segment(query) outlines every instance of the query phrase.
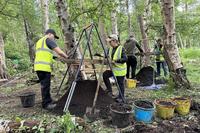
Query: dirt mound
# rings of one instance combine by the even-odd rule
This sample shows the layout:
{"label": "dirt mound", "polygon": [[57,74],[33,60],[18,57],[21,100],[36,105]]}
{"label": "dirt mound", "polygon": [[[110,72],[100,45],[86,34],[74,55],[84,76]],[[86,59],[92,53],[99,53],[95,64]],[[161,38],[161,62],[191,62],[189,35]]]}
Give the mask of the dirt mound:
{"label": "dirt mound", "polygon": [[136,100],[135,105],[142,108],[147,108],[145,109],[151,108],[149,109],[153,108],[153,106],[152,102],[146,101],[137,101]]}
{"label": "dirt mound", "polygon": [[183,132],[188,133],[199,133],[200,131],[200,126],[196,123],[189,121],[171,121],[165,120],[161,122],[156,124],[157,125],[148,124],[144,124],[140,123],[142,124],[136,123],[138,124],[134,125],[134,130],[130,133],[185,133]]}
{"label": "dirt mound", "polygon": [[[153,75],[155,75],[156,71],[155,73],[154,69],[150,66],[146,67],[143,67],[136,75],[136,79],[140,82],[136,85],[141,86],[149,86],[153,84],[153,79]],[[163,84],[167,83],[166,79],[161,77],[157,77],[156,79],[154,76],[155,80],[154,78],[155,82],[155,84]]]}
{"label": "dirt mound", "polygon": [[[88,107],[92,107],[93,101],[95,94],[97,85],[97,81],[95,80],[85,80],[81,81],[78,81],[72,98],[69,108],[70,113],[77,116],[81,117],[85,114],[87,106]],[[114,101],[110,96],[106,94],[104,90],[100,87],[99,90],[96,106],[97,109],[100,109],[100,114],[99,114],[101,118],[106,118],[109,112],[109,108],[110,104],[114,102]],[[55,110],[56,113],[62,114],[64,112],[62,112],[66,102],[68,95],[69,91],[68,91],[61,97],[62,98],[58,100],[56,109]]]}
{"label": "dirt mound", "polygon": [[155,72],[153,68],[149,66],[148,67],[144,67],[136,74],[136,78],[139,82],[140,81],[138,85],[141,86],[149,86],[153,84],[153,72]]}

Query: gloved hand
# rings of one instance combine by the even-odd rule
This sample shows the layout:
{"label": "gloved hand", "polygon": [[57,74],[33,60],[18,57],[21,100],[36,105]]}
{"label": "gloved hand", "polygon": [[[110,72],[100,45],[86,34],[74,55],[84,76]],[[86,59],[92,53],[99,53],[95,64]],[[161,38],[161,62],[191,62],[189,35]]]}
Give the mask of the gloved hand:
{"label": "gloved hand", "polygon": [[55,61],[58,57],[57,56],[53,56],[53,58]]}
{"label": "gloved hand", "polygon": [[122,61],[122,59],[119,59],[114,62],[116,63],[121,63]]}

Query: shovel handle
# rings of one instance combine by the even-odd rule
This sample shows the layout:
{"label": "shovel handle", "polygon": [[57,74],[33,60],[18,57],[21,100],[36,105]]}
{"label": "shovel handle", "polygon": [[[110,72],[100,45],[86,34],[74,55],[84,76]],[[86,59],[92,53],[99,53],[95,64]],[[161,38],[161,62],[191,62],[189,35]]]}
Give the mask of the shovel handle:
{"label": "shovel handle", "polygon": [[83,27],[83,29],[87,29],[93,25],[93,23],[92,23],[90,24],[89,24]]}
{"label": "shovel handle", "polygon": [[92,109],[93,110],[96,104],[96,101],[97,99],[100,86],[102,73],[103,71],[104,63],[105,57],[102,62],[99,74],[97,86],[94,99]]}

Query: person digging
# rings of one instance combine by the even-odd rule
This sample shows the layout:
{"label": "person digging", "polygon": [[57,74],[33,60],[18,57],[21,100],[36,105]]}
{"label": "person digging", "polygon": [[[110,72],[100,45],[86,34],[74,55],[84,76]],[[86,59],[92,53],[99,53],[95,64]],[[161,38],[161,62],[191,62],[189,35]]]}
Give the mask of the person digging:
{"label": "person digging", "polygon": [[[113,71],[109,70],[104,71],[103,75],[103,79],[107,89],[106,88],[106,93],[111,96],[112,96],[112,91],[111,84],[109,78],[115,76],[117,80],[118,85],[123,97],[124,97],[125,87],[124,82],[125,84],[125,77],[127,72],[127,68],[126,64],[127,58],[125,53],[125,49],[120,45],[119,44],[118,36],[115,34],[111,34],[106,40],[110,45],[111,46],[108,51],[108,55],[112,63],[112,70]],[[115,98],[117,102],[122,102],[123,100],[123,99],[120,94],[120,92],[119,91],[119,95]]]}
{"label": "person digging", "polygon": [[51,73],[52,69],[53,55],[53,51],[58,54],[61,59],[67,59],[68,57],[57,45],[54,40],[59,38],[56,34],[56,33],[53,29],[49,29],[45,32],[45,36],[38,40],[36,44],[35,55],[34,66],[34,70],[37,74],[41,86],[42,104],[42,108],[47,109],[52,109],[56,107],[56,105],[53,101],[50,94]]}

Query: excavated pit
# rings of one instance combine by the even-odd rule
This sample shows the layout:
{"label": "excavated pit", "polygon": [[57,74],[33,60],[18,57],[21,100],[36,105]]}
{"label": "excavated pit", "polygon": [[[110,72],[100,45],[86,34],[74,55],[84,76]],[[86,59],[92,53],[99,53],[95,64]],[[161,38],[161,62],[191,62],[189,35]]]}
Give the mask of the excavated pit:
{"label": "excavated pit", "polygon": [[[70,113],[76,116],[83,117],[86,112],[86,108],[88,107],[92,107],[93,102],[96,90],[97,85],[97,81],[95,80],[83,80],[81,81],[77,81],[76,87],[70,103],[69,109]],[[100,110],[99,115],[99,117],[103,118],[107,118],[107,117],[109,114],[109,106],[115,101],[110,96],[105,93],[105,92],[100,85],[97,101],[95,108]],[[59,114],[63,114],[63,109],[67,100],[67,99],[69,92],[68,90],[57,102],[57,106],[54,111],[55,113]]]}

